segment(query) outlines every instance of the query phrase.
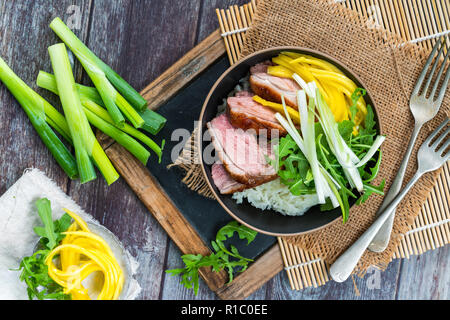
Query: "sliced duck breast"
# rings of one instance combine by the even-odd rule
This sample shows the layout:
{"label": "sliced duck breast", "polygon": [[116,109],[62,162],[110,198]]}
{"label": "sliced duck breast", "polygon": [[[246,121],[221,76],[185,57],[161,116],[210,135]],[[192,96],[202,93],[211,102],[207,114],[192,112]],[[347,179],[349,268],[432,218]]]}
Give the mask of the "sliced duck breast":
{"label": "sliced duck breast", "polygon": [[216,162],[212,165],[211,172],[212,178],[216,186],[219,190],[221,194],[230,194],[242,191],[250,187],[240,183],[233,179],[222,164]]}
{"label": "sliced duck breast", "polygon": [[261,63],[259,63],[255,65],[250,68],[250,74],[259,73],[267,73],[267,70],[268,66],[272,66],[274,64],[269,60],[266,61]]}
{"label": "sliced duck breast", "polygon": [[233,127],[226,114],[222,114],[212,120],[207,124],[212,140],[214,146],[223,165],[232,178],[238,182],[250,186],[255,186],[276,179],[277,175],[273,167],[267,163],[266,156],[273,157],[265,139],[266,145],[259,146],[256,136],[241,129]]}
{"label": "sliced duck breast", "polygon": [[265,99],[273,102],[282,103],[281,97],[283,94],[286,104],[297,109],[297,105],[296,92],[301,89],[293,79],[282,78],[270,75],[266,72],[259,72],[251,74],[249,81],[251,90],[257,95]]}
{"label": "sliced duck breast", "polygon": [[231,124],[235,127],[246,130],[251,129],[255,130],[256,134],[262,134],[269,138],[274,137],[286,136],[287,132],[279,123],[275,116],[276,112],[271,109],[260,104],[253,100],[251,96],[241,96],[237,97],[231,97],[227,99],[227,111]]}

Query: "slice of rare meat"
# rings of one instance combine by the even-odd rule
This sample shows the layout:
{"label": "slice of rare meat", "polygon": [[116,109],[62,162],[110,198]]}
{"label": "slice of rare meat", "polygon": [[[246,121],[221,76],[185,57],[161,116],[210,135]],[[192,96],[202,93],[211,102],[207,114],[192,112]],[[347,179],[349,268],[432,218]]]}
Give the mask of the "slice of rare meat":
{"label": "slice of rare meat", "polygon": [[216,186],[219,190],[221,194],[231,194],[237,192],[243,191],[249,187],[234,180],[226,170],[224,166],[217,162],[212,165],[211,172],[212,178]]}
{"label": "slice of rare meat", "polygon": [[253,100],[251,96],[237,96],[235,97],[231,97],[227,99],[227,111],[231,124],[235,127],[246,130],[250,129],[255,130],[255,133],[264,135],[269,138],[285,136],[287,132],[279,123],[275,116],[276,112],[271,109],[260,104]]}
{"label": "slice of rare meat", "polygon": [[233,127],[225,113],[210,121],[207,125],[214,146],[223,165],[232,178],[238,182],[253,187],[271,181],[278,177],[273,167],[267,163],[266,156],[273,158],[271,151],[270,144],[264,138],[265,145],[259,145],[256,136],[241,129]]}
{"label": "slice of rare meat", "polygon": [[[267,100],[279,103],[282,103],[281,96],[283,95],[287,105],[297,108],[296,92],[301,89],[294,80],[290,79],[273,76],[267,73],[267,65],[256,65],[251,69],[252,73],[249,80],[251,90],[257,95]],[[265,70],[264,73],[260,71]]]}
{"label": "slice of rare meat", "polygon": [[250,68],[250,72],[251,74],[258,73],[267,73],[267,70],[268,66],[272,66],[274,64],[269,60],[264,62],[263,62],[255,65]]}

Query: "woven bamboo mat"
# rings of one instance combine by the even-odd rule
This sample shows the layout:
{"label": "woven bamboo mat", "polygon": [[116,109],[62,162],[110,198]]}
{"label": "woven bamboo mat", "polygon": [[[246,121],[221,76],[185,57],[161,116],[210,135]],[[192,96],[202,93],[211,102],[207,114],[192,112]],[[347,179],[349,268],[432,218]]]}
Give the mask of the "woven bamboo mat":
{"label": "woven bamboo mat", "polygon": [[[410,41],[430,50],[438,37],[450,34],[450,2],[445,0],[334,0],[343,5],[356,11],[367,18],[368,28],[382,28],[400,35],[405,42]],[[404,236],[392,259],[407,258],[411,255],[419,255],[429,250],[433,250],[450,242],[450,210],[449,206],[450,192],[450,164],[447,162],[428,198],[423,205],[420,213],[411,228]],[[282,237],[278,239],[286,270],[292,289],[298,290],[308,287],[318,287],[329,281],[328,272],[328,265],[319,257],[284,241]],[[216,9],[218,19],[230,63],[234,64],[239,58],[245,33],[253,18],[257,5],[257,0],[239,7],[235,5],[227,9]]]}

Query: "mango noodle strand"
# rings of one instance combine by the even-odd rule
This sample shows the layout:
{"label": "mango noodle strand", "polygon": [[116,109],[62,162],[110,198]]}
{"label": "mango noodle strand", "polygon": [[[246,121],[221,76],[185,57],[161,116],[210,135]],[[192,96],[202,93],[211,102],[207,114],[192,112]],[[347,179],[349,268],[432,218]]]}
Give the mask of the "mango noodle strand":
{"label": "mango noodle strand", "polygon": [[90,231],[85,221],[75,213],[65,209],[66,212],[72,217],[74,221],[64,234],[65,237],[58,246],[51,251],[46,259],[46,264],[48,268],[48,274],[56,283],[63,287],[65,294],[70,294],[73,300],[87,300],[91,299],[88,290],[84,286],[82,282],[92,274],[97,271],[103,275],[103,282],[100,292],[97,297],[98,300],[114,300],[119,298],[124,282],[124,276],[121,268],[114,256],[113,252],[104,239]]}

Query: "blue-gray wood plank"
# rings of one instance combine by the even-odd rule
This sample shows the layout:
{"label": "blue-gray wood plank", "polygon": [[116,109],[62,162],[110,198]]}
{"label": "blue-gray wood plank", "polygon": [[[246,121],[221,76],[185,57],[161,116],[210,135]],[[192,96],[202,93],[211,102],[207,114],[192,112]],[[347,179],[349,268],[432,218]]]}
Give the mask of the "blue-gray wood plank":
{"label": "blue-gray wood plank", "polygon": [[[0,54],[20,77],[34,88],[37,74],[40,69],[51,71],[47,50],[48,46],[59,41],[47,26],[53,17],[60,16],[66,21],[79,12],[81,21],[74,31],[95,52],[136,88],[143,88],[183,55],[218,27],[214,8],[225,8],[234,4],[241,5],[249,0],[197,0],[185,1],[167,0],[137,1],[115,0],[78,0],[52,1],[0,0]],[[25,168],[36,167],[41,169],[78,203],[117,235],[141,264],[137,276],[142,288],[139,299],[217,299],[202,281],[197,297],[179,284],[179,279],[165,275],[164,270],[181,266],[180,252],[164,231],[122,179],[108,188],[102,177],[86,185],[68,180],[40,141],[24,113],[4,86],[0,84],[0,189],[1,195],[19,178]],[[449,246],[405,260],[394,260],[384,273],[372,269],[363,279],[349,280],[341,284],[330,282],[320,288],[310,288],[299,291],[292,291],[286,275],[283,271],[251,295],[250,299],[450,299]],[[76,62],[75,73],[78,80],[88,84],[89,80]],[[41,90],[37,90],[46,98],[58,105],[54,96]]]}

